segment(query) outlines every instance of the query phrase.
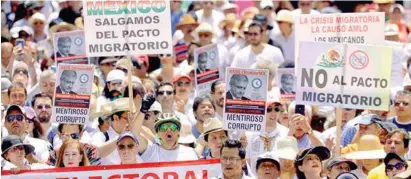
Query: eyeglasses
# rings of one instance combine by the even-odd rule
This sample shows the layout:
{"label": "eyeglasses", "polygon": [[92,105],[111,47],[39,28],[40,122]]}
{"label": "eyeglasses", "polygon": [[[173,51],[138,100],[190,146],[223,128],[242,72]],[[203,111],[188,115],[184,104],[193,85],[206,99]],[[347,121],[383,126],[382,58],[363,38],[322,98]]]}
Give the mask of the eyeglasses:
{"label": "eyeglasses", "polygon": [[395,165],[389,164],[386,166],[387,171],[392,171],[395,167],[397,170],[401,170],[404,169],[405,165],[403,162],[401,162],[394,164]]}
{"label": "eyeglasses", "polygon": [[221,161],[228,162],[226,161],[233,162],[237,162],[241,160],[241,158],[235,157],[221,157]]}
{"label": "eyeglasses", "polygon": [[284,108],[281,106],[275,106],[274,108],[268,107],[267,109],[267,113],[269,113],[273,111],[274,110],[276,112],[284,112]]}
{"label": "eyeglasses", "polygon": [[396,106],[400,106],[400,104],[404,104],[402,105],[407,106],[409,105],[409,102],[401,101],[403,102],[395,102],[394,106],[395,105]]}
{"label": "eyeglasses", "polygon": [[172,54],[159,54],[158,57],[160,58],[164,58],[168,57],[169,58],[173,56]]}
{"label": "eyeglasses", "polygon": [[199,36],[200,38],[205,37],[203,38],[207,38],[211,35],[208,33],[200,33]]}
{"label": "eyeglasses", "polygon": [[132,149],[133,149],[135,145],[133,144],[129,144],[125,145],[122,144],[118,145],[118,149],[121,150],[125,150],[126,148],[126,147],[131,150]]}
{"label": "eyeglasses", "polygon": [[244,34],[251,36],[257,36],[261,34],[259,33],[255,33],[257,32],[251,33],[252,32],[248,32]]}
{"label": "eyeglasses", "polygon": [[34,119],[27,118],[26,121],[29,123],[33,123],[34,121]]}
{"label": "eyeglasses", "polygon": [[73,133],[71,134],[65,134],[64,133],[63,138],[65,138],[69,136],[73,139],[76,140],[80,139],[80,134],[78,133]]}
{"label": "eyeglasses", "polygon": [[190,84],[190,82],[185,82],[179,81],[175,83],[178,84],[176,85],[180,87],[183,86],[184,83],[184,86],[188,87]]}
{"label": "eyeglasses", "polygon": [[178,130],[178,126],[176,124],[172,123],[173,124],[163,124],[161,125],[159,130],[161,131],[159,132],[165,132],[169,129],[171,129],[172,132],[173,130],[173,132]]}
{"label": "eyeglasses", "polygon": [[165,94],[170,95],[174,92],[172,91],[158,91],[158,95],[160,95],[160,96]]}
{"label": "eyeglasses", "polygon": [[12,122],[14,122],[16,120],[20,122],[22,122],[24,118],[25,118],[23,114],[17,114],[13,115],[11,114],[6,116],[6,120],[11,123]]}
{"label": "eyeglasses", "polygon": [[23,74],[28,75],[28,71],[25,69],[21,70],[23,69],[16,69],[14,72],[14,74],[17,74],[22,72]]}
{"label": "eyeglasses", "polygon": [[47,104],[45,105],[38,105],[36,108],[39,110],[46,109],[50,109],[51,107],[51,106]]}

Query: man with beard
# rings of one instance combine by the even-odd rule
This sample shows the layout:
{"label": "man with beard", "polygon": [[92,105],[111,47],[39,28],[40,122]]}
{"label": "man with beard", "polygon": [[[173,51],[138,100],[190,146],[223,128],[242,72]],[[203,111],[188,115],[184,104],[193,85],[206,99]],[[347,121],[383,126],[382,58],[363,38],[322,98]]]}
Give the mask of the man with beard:
{"label": "man with beard", "polygon": [[250,45],[240,50],[234,57],[231,67],[248,68],[254,64],[257,60],[257,56],[263,56],[267,59],[272,61],[278,65],[282,64],[284,60],[281,50],[278,48],[262,42],[264,29],[263,25],[261,23],[254,21],[249,25],[247,34]]}
{"label": "man with beard", "polygon": [[214,102],[215,106],[216,113],[216,117],[222,120],[223,113],[224,109],[225,88],[226,84],[222,81],[219,80],[212,83],[211,88],[210,95]]}
{"label": "man with beard", "polygon": [[53,143],[53,139],[54,137],[57,133],[57,126],[58,125],[54,126],[54,131],[52,126],[52,124],[50,120],[51,119],[53,102],[52,101],[52,96],[46,93],[39,93],[34,96],[31,102],[32,107],[33,106],[36,116],[37,119],[40,123],[44,131],[46,131],[46,136],[48,140],[52,145]]}
{"label": "man with beard", "polygon": [[209,96],[205,95],[197,97],[196,97],[194,101],[193,106],[194,115],[196,120],[196,124],[192,126],[192,130],[194,137],[198,138],[203,132],[204,122],[209,119],[215,116],[215,106],[212,100]]}
{"label": "man with beard", "polygon": [[246,132],[246,136],[248,145],[246,146],[248,151],[247,158],[250,159],[251,168],[255,174],[256,173],[257,163],[257,157],[263,153],[273,151],[276,141],[280,138],[286,137],[288,133],[288,129],[282,125],[278,123],[278,119],[282,118],[283,113],[285,110],[279,101],[279,99],[272,98],[268,100],[266,119],[266,126],[265,131],[257,132]]}

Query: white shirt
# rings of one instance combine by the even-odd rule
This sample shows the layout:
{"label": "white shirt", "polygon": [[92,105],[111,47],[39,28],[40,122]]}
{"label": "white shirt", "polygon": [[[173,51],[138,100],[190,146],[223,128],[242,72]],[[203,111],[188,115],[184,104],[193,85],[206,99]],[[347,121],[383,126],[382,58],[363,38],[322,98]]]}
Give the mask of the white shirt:
{"label": "white shirt", "polygon": [[204,11],[202,8],[201,10],[197,10],[195,13],[197,17],[198,20],[196,21],[199,23],[207,23],[211,25],[212,26],[215,33],[218,37],[222,32],[222,31],[219,27],[219,23],[225,18],[224,14],[216,10],[212,10],[211,15],[208,17],[203,16]]}
{"label": "white shirt", "polygon": [[34,153],[36,157],[42,161],[46,161],[48,160],[51,147],[51,144],[47,141],[35,138],[33,138],[28,135],[26,135],[25,140],[24,138],[23,143],[28,144],[30,144],[35,147]]}
{"label": "white shirt", "polygon": [[[291,12],[295,15],[303,14],[302,13],[302,12],[300,8],[294,10]],[[321,14],[319,11],[312,9],[311,9],[309,14],[312,15],[316,15]]]}
{"label": "white shirt", "polygon": [[285,61],[284,60],[281,50],[279,48],[266,44],[264,44],[264,48],[262,52],[258,55],[254,53],[251,49],[251,45],[248,46],[240,50],[234,57],[231,67],[244,68],[249,68],[257,61],[257,57],[260,56],[264,57],[266,59],[271,60],[275,63],[277,64],[281,64]]}
{"label": "white shirt", "polygon": [[[278,123],[277,122],[277,126],[275,130],[269,133],[265,132],[246,132],[247,140],[248,144],[247,147],[246,158],[250,158],[251,171],[256,174],[256,165],[257,157],[261,154],[265,152],[273,151],[275,148],[275,146],[277,139],[285,137],[288,135],[289,129],[282,125]],[[264,142],[260,137],[260,136],[269,137],[275,137],[271,141],[271,149],[267,151],[264,147]]]}
{"label": "white shirt", "polygon": [[149,142],[147,148],[141,156],[144,162],[156,162],[177,161],[198,160],[198,157],[194,149],[182,145],[178,145],[176,149],[172,150],[166,150],[161,147],[158,143],[155,143]]}
{"label": "white shirt", "polygon": [[281,32],[275,34],[272,38],[272,40],[280,44],[281,46],[284,58],[286,64],[293,63],[294,65],[295,61],[295,36],[294,29],[289,35],[287,39],[284,36]]}

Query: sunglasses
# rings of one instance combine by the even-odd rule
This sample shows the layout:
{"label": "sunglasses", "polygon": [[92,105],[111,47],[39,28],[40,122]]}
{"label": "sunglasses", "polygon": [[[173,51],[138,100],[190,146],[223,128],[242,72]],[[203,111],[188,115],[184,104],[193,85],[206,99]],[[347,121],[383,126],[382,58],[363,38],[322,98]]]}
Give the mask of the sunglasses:
{"label": "sunglasses", "polygon": [[267,108],[267,113],[269,113],[273,111],[274,110],[276,112],[284,112],[284,108],[281,106],[275,106],[274,108],[270,107]]}
{"label": "sunglasses", "polygon": [[409,102],[401,101],[403,102],[395,102],[394,106],[395,105],[396,106],[400,106],[400,104],[404,104],[402,105],[407,106],[409,105]]}
{"label": "sunglasses", "polygon": [[80,134],[78,133],[71,133],[73,134],[65,135],[63,136],[69,136],[73,139],[76,140],[80,139]]}
{"label": "sunglasses", "polygon": [[45,109],[49,109],[52,107],[49,105],[38,105],[36,108],[39,110]]}
{"label": "sunglasses", "polygon": [[183,86],[184,83],[184,86],[188,87],[190,84],[190,82],[185,82],[179,81],[175,83],[178,84],[176,85],[180,87]]}
{"label": "sunglasses", "polygon": [[163,124],[161,125],[159,130],[161,131],[159,132],[165,132],[169,129],[171,129],[172,132],[173,130],[173,132],[178,130],[179,129],[177,125],[173,123],[171,124]]}
{"label": "sunglasses", "polygon": [[170,95],[174,92],[172,91],[158,91],[158,95],[160,95],[160,96],[165,94]]}
{"label": "sunglasses", "polygon": [[22,122],[24,118],[25,118],[23,114],[17,114],[13,115],[11,114],[6,116],[6,120],[11,123],[12,122],[14,122],[16,120],[20,122]]}
{"label": "sunglasses", "polygon": [[125,145],[121,144],[122,145],[118,145],[118,149],[121,150],[125,150],[126,147],[131,150],[132,149],[133,149],[135,145],[133,144],[129,144]]}
{"label": "sunglasses", "polygon": [[403,162],[401,162],[394,164],[395,165],[389,164],[386,166],[387,171],[392,171],[395,167],[397,170],[401,170],[404,169],[405,165]]}
{"label": "sunglasses", "polygon": [[34,119],[30,119],[28,118],[25,120],[29,123],[33,123],[34,121]]}
{"label": "sunglasses", "polygon": [[28,75],[28,71],[24,69],[23,70],[19,69],[16,69],[14,72],[15,74],[22,73],[26,75]]}
{"label": "sunglasses", "polygon": [[173,56],[172,54],[159,54],[158,57],[160,58],[164,58],[168,57],[169,58]]}

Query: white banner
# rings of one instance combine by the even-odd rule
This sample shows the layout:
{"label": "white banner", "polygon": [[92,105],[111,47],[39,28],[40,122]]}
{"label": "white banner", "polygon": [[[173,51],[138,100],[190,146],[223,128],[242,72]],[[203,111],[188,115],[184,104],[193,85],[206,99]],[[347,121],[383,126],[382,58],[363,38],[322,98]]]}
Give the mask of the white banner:
{"label": "white banner", "polygon": [[148,54],[170,54],[173,50],[171,29],[170,6],[169,1],[163,0],[148,0],[140,1],[136,0],[124,1],[96,0],[83,1],[83,8],[86,43],[86,52],[89,57],[102,56],[116,56],[127,55]]}
{"label": "white banner", "polygon": [[211,160],[201,160],[193,161],[173,162],[149,163],[122,165],[98,166],[63,168],[49,169],[39,170],[21,171],[20,174],[14,175],[9,171],[2,170],[2,179],[121,179],[119,178],[126,179],[207,179],[221,175],[221,165],[218,159],[213,159]]}
{"label": "white banner", "polygon": [[90,100],[94,75],[94,66],[92,65],[66,64],[62,63],[58,65],[56,75],[56,86],[54,94],[53,103],[54,103],[53,108],[52,116],[53,122],[62,123],[80,124],[84,124],[89,121],[90,111]]}

